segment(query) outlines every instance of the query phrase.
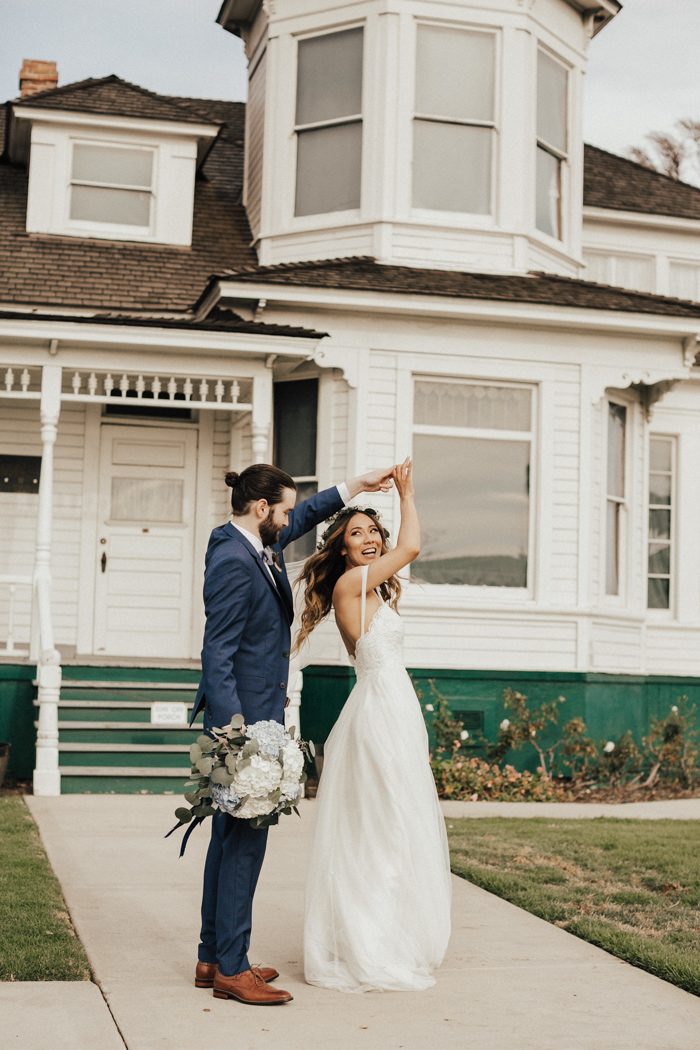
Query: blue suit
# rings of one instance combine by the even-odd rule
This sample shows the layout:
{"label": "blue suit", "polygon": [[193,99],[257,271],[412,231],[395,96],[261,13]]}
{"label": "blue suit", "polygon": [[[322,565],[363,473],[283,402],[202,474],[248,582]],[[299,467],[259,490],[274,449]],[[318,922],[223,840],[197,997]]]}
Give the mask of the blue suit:
{"label": "blue suit", "polygon": [[[212,531],[205,560],[204,596],[206,620],[202,653],[202,673],[192,718],[204,707],[204,728],[225,726],[234,714],[242,713],[247,723],[268,719],[283,723],[289,665],[293,612],[292,593],[284,565],[283,549],[344,505],[336,487],[314,495],[293,510],[276,546],[280,569],[272,568],[274,580],[254,546],[229,522]],[[248,822],[217,812],[212,819],[212,833],[205,866],[199,960],[218,963],[221,972],[229,976],[250,968],[247,953],[251,932],[253,896],[265,852],[268,829],[254,829]]]}

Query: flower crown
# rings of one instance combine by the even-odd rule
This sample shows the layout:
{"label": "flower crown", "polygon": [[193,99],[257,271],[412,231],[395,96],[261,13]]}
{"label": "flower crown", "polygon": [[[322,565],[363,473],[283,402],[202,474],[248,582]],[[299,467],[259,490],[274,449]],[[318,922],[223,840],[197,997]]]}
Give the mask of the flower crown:
{"label": "flower crown", "polygon": [[326,520],[326,527],[316,548],[319,552],[323,549],[336,527],[339,520],[343,517],[350,517],[356,513],[364,513],[376,519],[383,534],[385,540],[389,538],[390,532],[381,523],[381,516],[374,508],[368,507],[345,506],[338,511]]}

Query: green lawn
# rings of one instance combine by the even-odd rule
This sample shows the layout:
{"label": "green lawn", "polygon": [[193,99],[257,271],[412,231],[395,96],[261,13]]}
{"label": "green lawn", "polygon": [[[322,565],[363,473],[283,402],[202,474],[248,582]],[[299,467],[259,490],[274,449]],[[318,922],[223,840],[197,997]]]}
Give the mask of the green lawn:
{"label": "green lawn", "polygon": [[35,825],[22,798],[17,796],[0,797],[0,981],[66,980],[90,980],[90,969],[84,950],[73,929],[58,882],[51,869],[45,854]]}
{"label": "green lawn", "polygon": [[669,820],[507,818],[447,819],[453,872],[583,939],[696,995],[700,995],[700,822]]}

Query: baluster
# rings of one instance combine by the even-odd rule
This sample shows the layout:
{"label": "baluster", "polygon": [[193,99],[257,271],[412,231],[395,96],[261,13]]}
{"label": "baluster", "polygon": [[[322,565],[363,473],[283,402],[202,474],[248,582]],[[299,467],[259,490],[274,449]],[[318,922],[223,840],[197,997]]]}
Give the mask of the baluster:
{"label": "baluster", "polygon": [[155,376],[151,382],[151,390],[153,394],[154,399],[158,399],[159,395],[161,391],[162,385],[158,376]]}
{"label": "baluster", "polygon": [[119,386],[120,391],[122,397],[126,397],[130,387],[130,382],[128,376],[125,374],[123,374],[120,381]]}
{"label": "baluster", "polygon": [[238,381],[234,380],[231,385],[231,403],[234,404],[238,403],[240,395],[240,385]]}
{"label": "baluster", "polygon": [[14,373],[12,368],[8,368],[5,373],[4,380],[5,388],[7,392],[11,391],[14,384]]}
{"label": "baluster", "polygon": [[177,384],[174,378],[171,377],[167,385],[167,390],[170,400],[174,400],[177,389]]}
{"label": "baluster", "polygon": [[91,396],[95,395],[97,391],[98,381],[95,372],[92,372],[88,379],[88,391]]}
{"label": "baluster", "polygon": [[209,389],[209,385],[205,379],[202,379],[199,385],[199,394],[201,402],[206,402],[207,400]]}
{"label": "baluster", "polygon": [[27,393],[30,382],[30,373],[26,368],[22,371],[20,379],[21,389],[23,393]]}
{"label": "baluster", "polygon": [[183,387],[183,392],[185,396],[185,401],[190,401],[191,399],[194,387],[191,378],[187,377],[184,382]]}
{"label": "baluster", "polygon": [[78,395],[80,391],[81,383],[81,378],[80,373],[76,371],[73,376],[71,382],[72,389],[74,395]]}
{"label": "baluster", "polygon": [[225,391],[225,387],[223,381],[220,379],[218,379],[215,385],[214,390],[216,402],[219,404],[222,402]]}
{"label": "baluster", "polygon": [[137,399],[142,399],[146,386],[145,379],[144,381],[143,375],[139,374],[136,383],[136,387]]}
{"label": "baluster", "polygon": [[105,396],[111,396],[114,385],[112,374],[108,373],[105,377],[103,382],[104,386],[104,390]]}

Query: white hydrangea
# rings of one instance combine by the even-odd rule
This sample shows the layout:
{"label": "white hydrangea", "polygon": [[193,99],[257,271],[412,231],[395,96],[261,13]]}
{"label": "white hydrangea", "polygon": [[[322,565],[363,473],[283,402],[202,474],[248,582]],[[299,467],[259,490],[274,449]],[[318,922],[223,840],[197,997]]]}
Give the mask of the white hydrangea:
{"label": "white hydrangea", "polygon": [[463,740],[467,740],[469,737],[469,732],[466,730],[462,730],[460,733],[460,739]]}
{"label": "white hydrangea", "polygon": [[236,816],[242,819],[247,819],[259,816],[264,816],[272,812],[276,807],[276,803],[272,802],[269,798],[255,798],[251,797],[246,801],[242,807],[237,810]]}
{"label": "white hydrangea", "polygon": [[299,798],[300,790],[300,783],[297,781],[288,781],[282,780],[280,785],[281,797],[280,795],[281,801],[290,802],[294,802]]}
{"label": "white hydrangea", "polygon": [[276,789],[280,783],[282,770],[278,761],[259,754],[251,756],[249,765],[242,769],[237,769],[234,776],[233,789],[240,796],[266,797]]}
{"label": "white hydrangea", "polygon": [[304,757],[298,745],[295,741],[290,741],[284,747],[282,751],[283,773],[283,779],[289,781],[298,781],[303,771],[304,765]]}
{"label": "white hydrangea", "polygon": [[608,754],[612,753],[615,749],[616,745],[613,741],[609,740],[604,746],[603,751]]}
{"label": "white hydrangea", "polygon": [[280,749],[284,747],[288,740],[288,736],[283,724],[271,720],[261,720],[247,727],[246,732],[247,738],[257,741],[261,754],[271,758],[277,758]]}
{"label": "white hydrangea", "polygon": [[240,802],[239,796],[233,791],[231,787],[224,785],[212,784],[211,789],[212,803],[214,807],[222,811],[231,815],[236,815],[237,808]]}

